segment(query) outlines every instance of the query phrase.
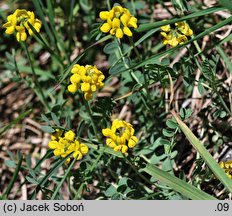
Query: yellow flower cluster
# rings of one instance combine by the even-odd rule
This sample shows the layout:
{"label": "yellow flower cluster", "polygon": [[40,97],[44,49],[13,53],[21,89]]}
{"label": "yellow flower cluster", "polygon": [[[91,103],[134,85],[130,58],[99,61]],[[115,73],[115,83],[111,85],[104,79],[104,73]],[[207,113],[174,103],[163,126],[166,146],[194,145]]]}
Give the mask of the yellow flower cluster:
{"label": "yellow flower cluster", "polygon": [[77,64],[75,64],[70,72],[74,74],[70,77],[71,84],[68,87],[68,91],[72,93],[75,93],[79,88],[84,93],[84,97],[87,101],[88,100],[92,99],[93,93],[97,91],[97,89],[103,88],[104,84],[102,81],[103,81],[105,77],[101,71],[97,69],[97,67],[96,66],[86,65],[85,67]]}
{"label": "yellow flower cluster", "polygon": [[106,143],[109,147],[114,149],[114,151],[120,151],[123,153],[127,153],[128,149],[129,148],[133,148],[138,143],[138,139],[135,135],[134,137],[134,130],[131,124],[121,120],[117,119],[113,121],[111,128],[107,128],[102,130],[103,135],[109,138],[106,139]]}
{"label": "yellow flower cluster", "polygon": [[7,17],[7,22],[2,26],[7,29],[6,30],[5,33],[11,35],[9,34],[13,34],[16,30],[16,37],[19,42],[21,41],[25,41],[27,39],[27,35],[26,30],[27,30],[30,36],[33,36],[33,32],[30,27],[28,23],[29,23],[34,27],[37,32],[39,32],[42,25],[41,21],[39,19],[35,19],[35,16],[33,12],[22,9],[17,9],[15,12]]}
{"label": "yellow flower cluster", "polygon": [[230,179],[232,179],[232,160],[228,161],[222,162],[224,161],[219,162],[219,166],[223,169],[224,169],[225,172]]}
{"label": "yellow flower cluster", "polygon": [[168,44],[173,47],[175,47],[179,44],[182,44],[189,40],[188,39],[187,36],[192,36],[193,32],[192,30],[186,22],[177,22],[179,23],[175,23],[175,28],[173,28],[169,25],[162,26],[161,29],[162,30],[161,35],[162,35],[164,39],[163,40],[163,44],[167,45]]}
{"label": "yellow flower cluster", "polygon": [[[56,132],[51,136],[51,140],[48,145],[50,149],[51,149],[55,150],[53,152],[55,156],[60,156],[63,158],[73,152],[73,153],[70,157],[74,158],[77,160],[81,160],[83,156],[87,154],[89,150],[87,146],[85,144],[79,143],[80,142],[76,139],[75,138],[76,136],[74,132],[70,130],[69,131],[64,133],[60,130],[56,130]],[[66,163],[69,163],[70,162],[70,158],[69,157],[66,161]]]}
{"label": "yellow flower cluster", "polygon": [[111,35],[115,35],[118,38],[122,38],[124,34],[130,37],[132,36],[132,32],[130,28],[138,28],[137,23],[137,18],[131,15],[129,10],[120,6],[115,6],[109,11],[104,11],[100,12],[99,16],[103,21],[107,21],[100,27],[100,30],[104,33],[108,33],[109,31]]}

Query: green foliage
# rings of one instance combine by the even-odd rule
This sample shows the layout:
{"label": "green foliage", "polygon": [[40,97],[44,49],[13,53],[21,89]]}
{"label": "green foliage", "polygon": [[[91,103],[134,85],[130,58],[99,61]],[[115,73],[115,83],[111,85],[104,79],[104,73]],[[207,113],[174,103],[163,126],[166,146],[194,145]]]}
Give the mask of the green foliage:
{"label": "green foliage", "polygon": [[[185,0],[171,0],[171,7],[166,7],[166,2],[158,1],[120,1],[116,2],[84,0],[77,1],[33,0],[31,6],[26,2],[14,1],[9,10],[0,9],[0,15],[4,21],[9,14],[19,7],[35,12],[35,16],[42,21],[42,28],[40,33],[30,24],[34,37],[28,37],[26,41],[18,43],[11,35],[1,34],[0,43],[2,72],[0,76],[1,99],[0,103],[3,119],[0,123],[0,135],[3,140],[8,138],[12,128],[18,128],[22,137],[18,140],[27,146],[16,153],[12,143],[0,147],[0,151],[7,149],[8,154],[0,161],[5,177],[3,194],[0,199],[11,199],[19,197],[23,186],[28,186],[28,199],[37,199],[40,193],[43,199],[109,199],[113,200],[150,199],[168,200],[199,199],[228,199],[232,189],[230,180],[211,155],[218,155],[230,144],[231,130],[231,82],[232,65],[230,60],[231,36],[226,34],[232,19],[230,2],[225,0],[220,2],[221,5],[208,8],[200,3],[190,4]],[[98,16],[101,11],[107,10],[120,3],[138,19],[138,28],[132,30],[132,37],[125,36],[121,39],[100,30],[103,22]],[[104,75],[104,87],[93,92],[93,99],[86,101],[81,88],[75,93],[70,93],[67,88],[70,83],[71,71],[75,64],[84,65],[95,65]],[[73,152],[66,156],[61,153],[54,154],[54,149],[47,149],[50,137],[58,128],[64,133],[70,130],[74,132],[79,143],[88,146],[88,153],[80,160],[71,159],[69,163],[66,162]],[[131,129],[130,133],[138,138],[138,143],[124,154],[105,144],[110,141],[103,136],[102,129],[111,128],[113,120],[118,118],[132,124],[135,132]],[[174,26],[178,22],[187,22],[193,31],[193,35],[187,41],[171,48],[162,43],[160,27],[167,25]],[[25,91],[22,106],[16,105],[9,107],[4,107],[11,98],[8,94],[10,83],[16,84],[13,88]],[[23,175],[24,179],[19,188],[12,193],[12,189],[17,181],[19,172]],[[126,131],[113,128],[117,137]],[[64,150],[68,150],[68,143],[58,142],[57,147],[64,145]],[[227,10],[225,19],[219,12]],[[32,99],[24,103],[28,97],[28,90]],[[166,13],[157,13],[157,7]],[[89,71],[85,78],[93,74]],[[70,139],[71,144],[75,143],[74,139]],[[167,20],[162,14],[171,18]],[[178,110],[178,116],[174,110]]]}

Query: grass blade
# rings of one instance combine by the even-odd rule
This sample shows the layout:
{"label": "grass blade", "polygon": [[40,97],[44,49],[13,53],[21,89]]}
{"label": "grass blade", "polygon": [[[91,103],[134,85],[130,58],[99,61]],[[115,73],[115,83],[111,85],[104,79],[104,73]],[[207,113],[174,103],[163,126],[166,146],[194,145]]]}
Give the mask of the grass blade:
{"label": "grass blade", "polygon": [[202,191],[180,179],[160,169],[155,166],[148,163],[146,167],[142,170],[145,172],[154,177],[163,183],[164,183],[170,187],[174,190],[189,198],[193,200],[217,200],[214,197]]}
{"label": "grass blade", "polygon": [[228,178],[224,171],[218,164],[215,160],[203,145],[200,141],[192,132],[187,126],[178,116],[174,111],[171,111],[172,114],[176,120],[181,130],[182,130],[186,137],[192,145],[198,152],[214,174],[225,186],[230,192],[231,194],[232,190],[232,180]]}
{"label": "grass blade", "polygon": [[153,22],[151,23],[141,24],[137,30],[135,31],[140,32],[141,32],[156,28],[169,24],[172,24],[176,22],[180,22],[186,20],[206,15],[222,10],[227,9],[224,7],[213,7],[200,11],[196,12],[186,16],[179,18],[174,18],[170,20],[164,21]]}

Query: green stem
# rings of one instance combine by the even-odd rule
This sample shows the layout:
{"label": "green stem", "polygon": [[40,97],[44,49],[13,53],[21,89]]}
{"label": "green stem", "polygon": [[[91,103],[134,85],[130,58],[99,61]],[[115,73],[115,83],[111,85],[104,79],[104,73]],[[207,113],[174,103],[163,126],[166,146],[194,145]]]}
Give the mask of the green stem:
{"label": "green stem", "polygon": [[81,198],[81,193],[85,184],[84,182],[82,183],[81,184],[77,191],[73,200],[76,200]]}
{"label": "green stem", "polygon": [[[148,88],[149,84],[144,68],[144,66],[142,66],[142,72],[144,79],[146,92],[148,97],[149,102],[151,99],[150,93]],[[135,44],[132,37],[129,37],[129,39],[130,43],[134,50],[138,58],[139,58],[140,62],[142,62],[142,59],[136,46],[135,45]]]}
{"label": "green stem", "polygon": [[[194,44],[199,54],[200,53],[202,54],[200,54],[203,61],[206,59],[197,41],[193,41]],[[193,38],[193,37],[194,36],[190,37]]]}
{"label": "green stem", "polygon": [[8,195],[9,195],[11,190],[13,187],[14,183],[16,180],[18,176],[18,174],[20,170],[23,158],[21,152],[19,155],[19,159],[18,164],[13,175],[13,177],[12,177],[8,186],[7,189],[3,195],[2,194],[3,199],[7,199]]}
{"label": "green stem", "polygon": [[136,13],[135,3],[134,0],[131,0],[132,9],[133,11],[132,12],[134,16]]}
{"label": "green stem", "polygon": [[[123,61],[125,68],[128,69],[129,67],[129,66],[126,61],[124,56],[122,50],[120,39],[117,39],[119,54],[120,52],[120,56]],[[130,71],[130,74],[133,80],[134,79],[139,85],[140,83],[138,79],[135,75],[133,71],[132,70],[128,70]]]}
{"label": "green stem", "polygon": [[107,5],[109,11],[111,8],[110,0],[107,0]]}
{"label": "green stem", "polygon": [[105,147],[103,147],[100,153],[97,158],[94,162],[92,166],[91,166],[89,170],[91,171],[89,172],[93,172],[93,171],[101,158],[104,153],[105,149]]}
{"label": "green stem", "polygon": [[43,104],[46,108],[48,110],[50,110],[50,107],[46,99],[41,87],[36,74],[34,69],[30,54],[26,43],[24,41],[23,46],[24,50],[25,49],[30,65],[32,72],[34,80],[36,87],[38,90],[40,94],[40,97],[39,98]]}
{"label": "green stem", "polygon": [[[120,52],[120,56],[123,61],[125,68],[128,69],[129,67],[129,66],[125,60],[125,58],[122,52],[121,44],[120,39],[117,39],[119,54]],[[139,82],[139,80],[134,73],[132,69],[129,70],[132,80],[133,79],[141,86],[143,86],[142,83]],[[143,101],[145,106],[147,107],[146,99],[144,95],[145,93],[146,96],[146,89],[142,88],[142,91],[144,94],[141,94],[144,100]]]}
{"label": "green stem", "polygon": [[96,125],[95,126],[94,120],[92,115],[92,111],[89,105],[89,102],[87,101],[83,98],[85,107],[89,116],[93,129],[95,135],[98,141],[100,140],[98,136]]}
{"label": "green stem", "polygon": [[219,92],[216,90],[216,93],[219,98],[219,99],[222,104],[224,108],[232,118],[232,113],[226,104]]}
{"label": "green stem", "polygon": [[69,166],[67,171],[66,172],[64,176],[57,187],[51,198],[51,200],[55,200],[56,197],[58,192],[59,192],[60,189],[63,183],[67,177],[74,165],[76,161],[76,157]]}

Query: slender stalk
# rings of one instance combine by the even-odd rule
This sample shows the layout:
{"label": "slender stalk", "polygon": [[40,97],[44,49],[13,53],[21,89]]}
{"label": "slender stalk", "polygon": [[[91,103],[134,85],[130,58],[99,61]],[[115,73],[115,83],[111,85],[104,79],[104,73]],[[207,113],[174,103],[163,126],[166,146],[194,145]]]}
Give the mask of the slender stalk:
{"label": "slender stalk", "polygon": [[13,187],[14,183],[16,180],[18,176],[18,174],[20,170],[23,158],[21,152],[19,155],[19,159],[18,164],[16,168],[12,178],[11,179],[7,188],[7,189],[3,195],[2,194],[3,199],[7,199],[8,195],[9,195],[11,190]]}
{"label": "slender stalk", "polygon": [[67,171],[66,172],[64,176],[57,187],[51,198],[51,200],[54,200],[56,198],[57,194],[59,191],[63,183],[67,177],[74,165],[76,161],[76,157],[69,166]]}
{"label": "slender stalk", "polygon": [[81,198],[81,193],[85,184],[84,182],[82,183],[81,184],[77,191],[73,200],[76,200]]}
{"label": "slender stalk", "polygon": [[[197,41],[193,41],[193,43],[198,52],[199,54],[200,52],[200,55],[203,61],[206,59]],[[195,38],[193,37],[195,36],[191,36],[191,39]]]}
{"label": "slender stalk", "polygon": [[101,158],[104,153],[105,149],[105,147],[103,147],[100,153],[97,158],[94,162],[92,166],[90,168],[90,172],[94,172],[93,171]]}
{"label": "slender stalk", "polygon": [[215,91],[218,97],[224,108],[232,118],[232,113],[226,104],[219,92],[217,90]]}
{"label": "slender stalk", "polygon": [[[146,92],[148,97],[149,102],[151,99],[151,98],[148,86],[149,86],[149,84],[144,68],[144,66],[142,66],[142,71],[144,79]],[[140,61],[141,63],[142,61],[142,59],[136,46],[135,45],[134,40],[133,42],[133,38],[129,37],[129,39],[130,43],[134,50],[136,54]]]}
{"label": "slender stalk", "polygon": [[131,0],[132,9],[133,11],[132,12],[134,16],[136,12],[135,4],[134,0]]}
{"label": "slender stalk", "polygon": [[[118,50],[120,54],[121,59],[122,58],[125,68],[128,69],[129,67],[128,63],[127,63],[122,51],[122,49],[120,39],[117,39],[118,46]],[[138,79],[135,75],[133,71],[132,70],[128,70],[130,71],[130,74],[133,80],[134,79],[139,85],[140,83]]]}
{"label": "slender stalk", "polygon": [[48,111],[49,109],[50,111],[50,107],[43,92],[39,82],[33,66],[33,65],[29,51],[26,43],[24,41],[23,46],[24,50],[26,51],[27,57],[29,61],[33,76],[34,81],[37,88],[40,94],[41,98],[39,97],[41,101]]}
{"label": "slender stalk", "polygon": [[[128,65],[122,52],[121,43],[119,38],[117,41],[118,45],[118,49],[120,54],[121,59],[122,58],[125,68],[127,68],[128,70],[129,66],[130,65]],[[133,70],[130,69],[129,71],[132,79],[133,79],[141,86],[143,86],[139,81],[135,74],[134,74]],[[146,98],[145,99],[143,94],[140,95],[142,95],[142,99],[143,101],[145,106],[147,107]],[[145,95],[146,93],[146,89],[143,88],[142,90]]]}
{"label": "slender stalk", "polygon": [[107,5],[109,11],[111,8],[110,0],[107,0]]}
{"label": "slender stalk", "polygon": [[92,111],[89,105],[89,102],[87,101],[83,98],[85,107],[89,116],[93,129],[95,135],[99,142],[99,140],[100,140],[98,135],[97,128],[94,122],[93,116],[92,115]]}

